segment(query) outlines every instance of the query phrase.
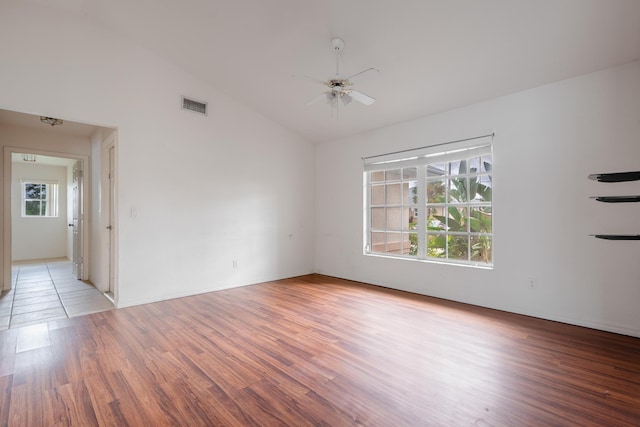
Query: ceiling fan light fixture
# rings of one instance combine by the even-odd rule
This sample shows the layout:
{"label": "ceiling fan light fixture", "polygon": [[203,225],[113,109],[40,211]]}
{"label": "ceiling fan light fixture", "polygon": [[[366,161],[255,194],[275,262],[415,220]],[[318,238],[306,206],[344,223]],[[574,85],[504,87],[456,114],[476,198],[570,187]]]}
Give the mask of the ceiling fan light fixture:
{"label": "ceiling fan light fixture", "polygon": [[346,92],[342,94],[341,98],[344,106],[346,106],[352,101],[352,97],[347,93]]}
{"label": "ceiling fan light fixture", "polygon": [[51,117],[40,116],[40,121],[43,123],[51,125],[52,127],[57,125],[61,125],[64,123],[62,119],[55,118]]}

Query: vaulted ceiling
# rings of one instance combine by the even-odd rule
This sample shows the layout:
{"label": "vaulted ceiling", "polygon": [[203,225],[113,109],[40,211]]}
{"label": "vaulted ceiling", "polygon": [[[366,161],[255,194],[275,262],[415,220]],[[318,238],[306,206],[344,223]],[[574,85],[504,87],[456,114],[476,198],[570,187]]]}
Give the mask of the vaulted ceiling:
{"label": "vaulted ceiling", "polygon": [[[635,60],[640,59],[640,0],[315,0],[22,0],[48,7],[56,7],[101,23],[131,38],[270,118],[313,142],[327,141],[418,117],[432,114]],[[321,85],[292,75],[313,77],[322,81],[335,75],[335,55],[329,41],[337,35],[347,42],[341,57],[341,74],[349,75],[370,67],[380,69],[379,75],[355,82],[357,89],[377,99],[371,106],[354,103],[340,109],[337,121],[329,105],[321,102],[307,107],[306,102],[327,89]]]}

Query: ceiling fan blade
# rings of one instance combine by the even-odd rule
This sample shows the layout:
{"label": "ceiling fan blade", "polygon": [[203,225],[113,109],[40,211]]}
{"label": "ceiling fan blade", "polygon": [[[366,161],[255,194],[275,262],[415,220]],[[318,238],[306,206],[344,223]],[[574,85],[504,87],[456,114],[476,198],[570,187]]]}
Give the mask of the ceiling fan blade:
{"label": "ceiling fan blade", "polygon": [[355,90],[349,90],[349,95],[355,100],[365,105],[369,105],[373,104],[376,100],[373,98],[361,92],[359,92]]}
{"label": "ceiling fan blade", "polygon": [[315,97],[306,103],[306,105],[312,105],[327,97],[330,93],[330,91],[326,92],[325,92]]}
{"label": "ceiling fan blade", "polygon": [[361,79],[364,75],[371,76],[379,74],[380,72],[378,69],[374,68],[369,68],[364,70],[350,76],[345,80],[353,80],[351,79],[358,77],[356,78]]}

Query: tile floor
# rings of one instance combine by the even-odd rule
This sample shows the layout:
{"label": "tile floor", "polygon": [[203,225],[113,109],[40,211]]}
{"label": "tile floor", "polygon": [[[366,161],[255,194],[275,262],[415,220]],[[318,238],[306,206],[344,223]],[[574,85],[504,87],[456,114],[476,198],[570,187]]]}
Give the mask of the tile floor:
{"label": "tile floor", "polygon": [[12,289],[0,295],[0,330],[25,326],[97,312],[109,310],[114,308],[113,303],[91,284],[77,280],[71,273],[72,269],[71,262],[64,259],[15,264],[12,268]]}

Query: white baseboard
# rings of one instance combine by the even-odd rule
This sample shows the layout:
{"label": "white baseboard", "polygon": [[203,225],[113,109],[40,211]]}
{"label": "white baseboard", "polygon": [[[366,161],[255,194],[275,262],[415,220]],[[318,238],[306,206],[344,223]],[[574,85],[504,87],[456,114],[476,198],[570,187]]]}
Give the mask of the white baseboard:
{"label": "white baseboard", "polygon": [[153,296],[146,298],[139,298],[128,300],[124,300],[120,297],[117,307],[118,309],[168,300],[202,294],[212,292],[252,285],[306,275],[313,274],[310,270],[303,272],[294,272],[285,274],[271,275],[254,278],[247,281],[232,281],[224,283],[215,283],[205,288],[191,289],[185,289],[175,292],[165,293],[159,296]]}

